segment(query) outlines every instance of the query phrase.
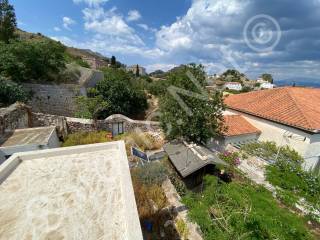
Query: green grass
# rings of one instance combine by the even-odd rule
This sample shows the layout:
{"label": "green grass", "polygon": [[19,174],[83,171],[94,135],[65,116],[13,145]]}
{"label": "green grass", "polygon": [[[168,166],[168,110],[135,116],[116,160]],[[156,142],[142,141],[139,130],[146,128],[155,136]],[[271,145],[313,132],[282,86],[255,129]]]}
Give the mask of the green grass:
{"label": "green grass", "polygon": [[107,142],[111,141],[112,140],[108,138],[107,135],[108,132],[104,131],[100,131],[98,132],[80,132],[68,135],[67,139],[65,141],[62,146],[63,147],[67,147],[81,145],[91,144]]}
{"label": "green grass", "polygon": [[277,239],[281,240],[290,239],[314,239],[306,227],[304,219],[292,213],[288,210],[280,207],[270,192],[262,187],[245,183],[237,182],[233,182],[229,184],[223,183],[219,183],[217,178],[212,176],[207,176],[205,180],[205,191],[201,194],[190,193],[182,199],[189,209],[189,217],[194,221],[198,223],[203,233],[205,239],[216,239],[221,240],[228,239]]}

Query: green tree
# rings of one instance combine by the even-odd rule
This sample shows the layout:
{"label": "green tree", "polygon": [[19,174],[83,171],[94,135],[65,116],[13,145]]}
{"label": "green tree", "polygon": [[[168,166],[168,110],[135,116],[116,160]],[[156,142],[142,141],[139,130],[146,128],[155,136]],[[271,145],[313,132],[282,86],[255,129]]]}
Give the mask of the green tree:
{"label": "green tree", "polygon": [[20,82],[41,81],[56,81],[65,68],[65,48],[61,43],[50,40],[38,40],[34,41],[14,41],[9,44],[0,43],[0,75],[4,76],[14,81]]}
{"label": "green tree", "polygon": [[135,73],[136,77],[138,77],[140,76],[140,71],[139,66],[137,63],[136,70],[136,75]]}
{"label": "green tree", "polygon": [[82,117],[103,119],[113,114],[123,114],[130,117],[144,112],[148,106],[145,93],[143,90],[139,89],[132,84],[132,75],[121,69],[115,68],[105,68],[104,70],[105,79],[97,84],[96,87],[88,91],[88,97],[80,97],[77,99],[78,107],[78,111],[77,115]]}
{"label": "green tree", "polygon": [[108,102],[104,101],[102,97],[101,96],[91,97],[80,96],[76,98],[77,109],[76,116],[76,117],[90,119],[99,119],[100,117],[100,113],[107,110],[109,105]]}
{"label": "green tree", "polygon": [[239,72],[238,70],[233,69],[229,69],[223,73],[220,78],[224,81],[233,82],[240,82],[240,84],[243,80],[247,80],[247,78],[244,74]]}
{"label": "green tree", "polygon": [[146,97],[144,91],[140,90],[136,88],[132,85],[130,75],[125,71],[121,69],[105,69],[104,73],[105,75],[105,79],[97,84],[96,88],[98,92],[109,105],[108,111],[105,111],[103,115],[106,117],[112,114],[117,114],[115,113],[123,114],[128,116],[132,116],[139,113],[144,112],[147,108],[147,102]]}
{"label": "green tree", "polygon": [[0,41],[4,41],[5,43],[9,43],[9,40],[13,38],[16,27],[17,26],[16,19],[15,11],[13,6],[9,4],[8,0],[0,0]]}
{"label": "green tree", "polygon": [[[205,142],[210,138],[220,134],[223,129],[223,117],[222,112],[224,108],[222,93],[216,92],[210,95],[206,93],[205,87],[206,81],[205,72],[203,66],[201,65],[190,64],[170,73],[168,77],[169,87],[167,92],[161,97],[160,104],[161,118],[160,116],[161,125],[169,139],[180,138],[196,142]],[[191,114],[186,111],[181,105],[181,102],[177,101],[177,98],[172,95],[172,86],[184,90],[190,91],[197,94],[201,94],[202,99],[196,97],[189,94],[178,94],[184,104],[191,110]],[[201,87],[202,91],[194,84],[190,77],[191,74]]]}
{"label": "green tree", "polygon": [[0,77],[0,106],[4,107],[14,103],[18,101],[21,102],[26,102],[29,98],[30,97],[28,93],[23,89],[23,87],[14,82],[8,80],[2,77]]}
{"label": "green tree", "polygon": [[273,80],[274,82],[272,75],[267,73],[265,73],[261,75],[261,78],[264,80],[269,82],[273,84]]}
{"label": "green tree", "polygon": [[111,58],[111,65],[112,67],[116,67],[116,58],[117,57],[113,56]]}

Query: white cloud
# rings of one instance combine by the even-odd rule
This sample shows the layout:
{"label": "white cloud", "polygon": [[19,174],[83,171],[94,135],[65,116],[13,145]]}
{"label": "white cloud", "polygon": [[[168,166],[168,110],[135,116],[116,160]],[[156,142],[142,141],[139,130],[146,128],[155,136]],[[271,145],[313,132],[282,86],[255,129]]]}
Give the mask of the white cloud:
{"label": "white cloud", "polygon": [[82,3],[88,4],[90,6],[99,6],[99,5],[109,1],[110,0],[73,0],[73,2],[77,4]]}
{"label": "white cloud", "polygon": [[145,30],[146,31],[150,30],[149,29],[148,25],[144,24],[137,24],[137,26],[138,26]]}
{"label": "white cloud", "polygon": [[138,19],[141,19],[141,13],[140,15],[139,11],[135,10],[130,10],[128,13],[128,15],[126,19],[128,22],[140,20]]}
{"label": "white cloud", "polygon": [[144,45],[144,43],[141,39],[135,32],[135,30],[128,25],[123,18],[123,16],[117,13],[116,8],[112,8],[106,11],[102,8],[87,8],[83,10],[85,23],[84,26],[86,30],[97,34],[96,39],[114,39],[115,43],[119,42],[123,44],[138,45]]}
{"label": "white cloud", "polygon": [[59,32],[62,30],[58,27],[54,27],[54,31]]}
{"label": "white cloud", "polygon": [[66,29],[71,30],[70,26],[74,25],[75,23],[76,25],[76,21],[75,21],[69,17],[63,17],[63,27]]}

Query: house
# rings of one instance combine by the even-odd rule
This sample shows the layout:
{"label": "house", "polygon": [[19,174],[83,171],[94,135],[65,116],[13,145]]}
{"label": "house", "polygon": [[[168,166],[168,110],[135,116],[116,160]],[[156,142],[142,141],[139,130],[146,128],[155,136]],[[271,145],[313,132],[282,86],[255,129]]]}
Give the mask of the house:
{"label": "house", "polygon": [[241,91],[242,89],[242,84],[238,82],[227,82],[228,83],[225,83],[224,87],[226,87],[224,88],[228,90],[232,90]]}
{"label": "house", "polygon": [[1,239],[86,239],[90,240],[103,239],[130,239],[143,240],[132,184],[124,141],[114,142],[28,152],[15,154],[0,166],[0,204],[1,208],[0,221],[0,231]]}
{"label": "house", "polygon": [[55,127],[41,127],[37,128],[16,129],[12,131],[7,132],[0,137],[0,150],[4,155],[7,158],[14,154],[14,153],[31,151],[45,149],[55,148],[60,147],[60,144]]}
{"label": "house", "polygon": [[283,146],[288,145],[302,155],[305,161],[304,168],[309,169],[320,164],[320,89],[296,87],[285,87],[258,91],[229,96],[224,100],[227,107],[226,115],[240,115],[253,126],[261,131],[261,133],[258,138],[259,141],[272,141],[276,142],[278,146]]}
{"label": "house", "polygon": [[273,89],[274,88],[274,84],[273,84],[269,82],[263,82],[265,83],[261,83],[260,88],[263,89]]}
{"label": "house", "polygon": [[264,83],[268,83],[268,81],[267,81],[262,78],[257,78],[256,82],[261,84]]}
{"label": "house", "polygon": [[222,136],[213,138],[207,143],[207,147],[213,150],[222,151],[230,144],[235,145],[241,145],[246,143],[253,142],[257,141],[261,133],[261,131],[255,127],[242,116],[234,114],[235,115],[224,115],[224,127],[227,128],[223,131]]}
{"label": "house", "polygon": [[109,63],[98,58],[94,57],[83,56],[82,59],[83,60],[89,64],[90,68],[95,69],[95,70],[99,69],[103,67],[108,67],[110,64]]}
{"label": "house", "polygon": [[141,65],[131,65],[133,66],[129,66],[125,69],[129,72],[131,72],[136,75],[137,71],[137,66],[139,69],[139,74],[140,76],[144,76],[147,75],[146,70],[145,68],[140,66]]}

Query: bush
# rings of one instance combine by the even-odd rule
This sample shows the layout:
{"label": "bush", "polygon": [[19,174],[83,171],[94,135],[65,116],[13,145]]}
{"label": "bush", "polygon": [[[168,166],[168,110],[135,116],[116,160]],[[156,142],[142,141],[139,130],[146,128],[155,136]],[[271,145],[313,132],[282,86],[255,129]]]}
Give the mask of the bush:
{"label": "bush", "polygon": [[[241,150],[253,156],[256,156],[262,158],[266,160],[276,160],[277,152],[278,154],[279,148],[275,142],[265,141],[267,142],[261,142],[251,143],[241,146]],[[287,146],[281,148],[278,156],[278,160],[295,163],[298,164],[302,164],[304,160],[303,159],[296,151],[292,149]]]}
{"label": "bush", "polygon": [[22,86],[18,85],[18,84],[11,81],[7,80],[2,77],[0,77],[0,106],[7,106],[12,104],[18,101],[21,102],[25,102],[30,98],[30,94],[25,91]]}
{"label": "bush", "polygon": [[308,202],[313,204],[316,208],[320,209],[320,177],[315,176],[311,173],[305,171],[299,166],[285,164],[279,161],[274,164],[267,167],[266,175],[267,179],[272,185],[277,186],[281,188],[287,192],[291,192],[294,196],[305,198]]}
{"label": "bush", "polygon": [[140,182],[145,185],[150,186],[155,184],[157,185],[161,185],[167,178],[168,172],[167,170],[162,163],[156,162],[151,162],[137,168],[135,168],[131,171],[132,177]]}
{"label": "bush", "polygon": [[189,209],[189,216],[194,221],[198,223],[203,233],[204,239],[297,239],[313,239],[311,234],[305,226],[305,220],[302,218],[278,206],[271,193],[262,187],[254,185],[236,182],[228,183],[230,184],[222,183],[216,177],[210,176],[205,177],[205,188],[204,192],[200,194],[190,193],[182,199]]}
{"label": "bush", "polygon": [[75,146],[80,145],[93,144],[97,143],[110,142],[108,141],[112,140],[107,137],[108,132],[104,131],[99,131],[101,132],[80,132],[68,135],[67,139],[64,142],[62,146],[63,147]]}
{"label": "bush", "polygon": [[0,75],[4,76],[16,82],[31,82],[35,81],[37,82],[58,81],[58,79],[65,68],[65,60],[64,56],[65,48],[61,43],[50,40],[35,40],[33,41],[30,40],[26,41],[13,41],[8,44],[0,43]]}

